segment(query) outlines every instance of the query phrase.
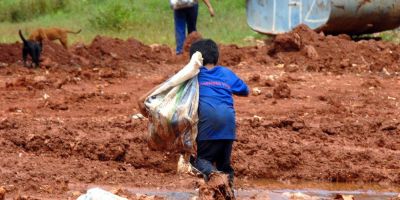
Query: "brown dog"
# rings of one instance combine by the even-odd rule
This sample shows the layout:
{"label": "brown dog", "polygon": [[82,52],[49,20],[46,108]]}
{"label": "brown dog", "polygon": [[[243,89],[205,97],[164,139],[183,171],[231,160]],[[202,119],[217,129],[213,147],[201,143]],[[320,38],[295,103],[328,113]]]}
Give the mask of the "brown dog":
{"label": "brown dog", "polygon": [[68,48],[67,45],[68,44],[67,35],[68,33],[77,34],[81,32],[81,30],[74,32],[69,30],[58,28],[40,28],[35,30],[30,34],[29,39],[29,40],[33,41],[37,41],[41,42],[44,40],[48,40],[52,41],[55,40],[59,40],[62,45],[67,49]]}

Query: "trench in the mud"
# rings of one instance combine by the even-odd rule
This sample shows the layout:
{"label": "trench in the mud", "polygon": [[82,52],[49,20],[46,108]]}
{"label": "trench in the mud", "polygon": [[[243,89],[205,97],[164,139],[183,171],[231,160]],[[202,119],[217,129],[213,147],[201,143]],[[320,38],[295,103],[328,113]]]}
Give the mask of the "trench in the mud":
{"label": "trench in the mud", "polygon": [[[399,194],[400,188],[389,188],[384,186],[364,184],[360,185],[354,184],[342,184],[313,182],[290,184],[278,183],[280,182],[265,180],[258,180],[254,181],[250,181],[251,187],[241,188],[235,189],[235,194],[238,199],[258,199],[279,200],[302,199],[314,199],[325,200],[332,199],[337,195],[351,195],[358,200],[381,200],[390,199],[397,196]],[[169,200],[186,200],[191,198],[197,196],[198,192],[196,190],[182,189],[140,188],[138,187],[128,187],[124,190],[134,195],[139,194],[150,196],[154,195],[165,198]],[[101,187],[102,189],[102,186],[95,185],[87,188]]]}

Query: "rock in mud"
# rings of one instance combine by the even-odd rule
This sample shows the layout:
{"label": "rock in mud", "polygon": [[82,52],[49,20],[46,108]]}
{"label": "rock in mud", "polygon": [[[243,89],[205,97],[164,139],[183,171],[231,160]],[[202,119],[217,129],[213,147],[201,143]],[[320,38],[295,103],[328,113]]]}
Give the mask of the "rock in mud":
{"label": "rock in mud", "polygon": [[316,200],[318,199],[313,197],[300,192],[294,193],[286,192],[282,194],[282,196],[290,200]]}
{"label": "rock in mud", "polygon": [[33,79],[34,82],[36,83],[40,82],[44,82],[48,79],[44,76],[35,76]]}
{"label": "rock in mud", "polygon": [[290,64],[286,66],[285,69],[286,72],[291,72],[291,73],[299,71],[300,67],[296,64]]}
{"label": "rock in mud", "polygon": [[319,57],[319,55],[317,51],[314,46],[310,45],[306,45],[304,48],[304,50],[306,54],[307,57],[311,59],[318,59]]}
{"label": "rock in mud", "polygon": [[263,92],[257,87],[256,87],[252,89],[252,94],[255,96],[257,96],[261,94]]}
{"label": "rock in mud", "polygon": [[295,131],[299,131],[299,130],[304,128],[305,126],[304,122],[294,122],[292,125],[292,129]]}
{"label": "rock in mud", "polygon": [[228,180],[228,176],[227,174],[217,173],[211,173],[210,176],[209,181],[206,183],[201,183],[199,189],[199,199],[202,200],[233,200],[234,196],[233,192],[230,188]]}
{"label": "rock in mud", "polygon": [[333,198],[336,200],[355,200],[353,196],[354,195],[344,195],[338,194]]}
{"label": "rock in mud", "polygon": [[266,80],[265,80],[263,85],[269,87],[274,87],[275,86],[275,82],[273,80],[269,79],[268,79]]}
{"label": "rock in mud", "polygon": [[390,131],[398,129],[398,127],[400,124],[400,122],[394,121],[384,121],[381,126],[381,130],[384,131]]}
{"label": "rock in mud", "polygon": [[280,83],[277,87],[274,88],[273,93],[273,97],[277,99],[290,98],[291,92],[291,91],[288,85],[284,83]]}
{"label": "rock in mud", "polygon": [[0,200],[4,200],[5,198],[6,190],[2,187],[0,187]]}
{"label": "rock in mud", "polygon": [[254,128],[261,126],[262,120],[263,120],[262,117],[255,115],[256,116],[252,116],[254,117],[250,119],[250,125]]}
{"label": "rock in mud", "polygon": [[24,196],[18,195],[18,196],[13,199],[16,200],[40,200],[40,199],[29,196],[25,196],[24,194]]}
{"label": "rock in mud", "polygon": [[254,74],[250,75],[249,80],[249,81],[253,82],[257,82],[260,81],[261,77],[260,74],[256,73],[258,74]]}
{"label": "rock in mud", "polygon": [[283,52],[298,51],[301,49],[302,44],[300,35],[296,33],[295,33],[292,35],[283,34],[276,36],[272,48],[269,50],[268,54],[270,55],[274,55],[279,52]]}

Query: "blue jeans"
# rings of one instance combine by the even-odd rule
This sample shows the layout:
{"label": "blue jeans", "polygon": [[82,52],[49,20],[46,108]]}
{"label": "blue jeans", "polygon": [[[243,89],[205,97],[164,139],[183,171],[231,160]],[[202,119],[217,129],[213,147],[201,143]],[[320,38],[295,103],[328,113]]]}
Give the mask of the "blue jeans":
{"label": "blue jeans", "polygon": [[194,31],[196,31],[196,27],[198,12],[198,4],[197,4],[192,7],[184,8],[176,10],[174,10],[174,20],[175,28],[176,50],[176,54],[180,54],[183,53],[183,45],[186,38],[186,25],[187,27],[188,34],[189,34]]}
{"label": "blue jeans", "polygon": [[[213,172],[220,171],[229,175],[229,182],[233,183],[234,171],[231,165],[231,154],[232,150],[233,140],[207,140],[201,141],[197,141],[197,157],[194,164],[197,169],[203,174],[206,181],[208,181],[209,175]],[[215,167],[214,165],[215,162]]]}

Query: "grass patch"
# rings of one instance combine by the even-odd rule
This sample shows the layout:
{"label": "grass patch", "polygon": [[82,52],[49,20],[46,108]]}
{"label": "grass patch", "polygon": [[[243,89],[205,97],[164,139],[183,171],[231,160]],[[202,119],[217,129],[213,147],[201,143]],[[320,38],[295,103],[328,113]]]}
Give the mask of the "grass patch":
{"label": "grass patch", "polygon": [[128,28],[128,23],[133,14],[132,15],[133,9],[128,7],[129,6],[123,3],[125,2],[119,1],[110,1],[112,2],[108,2],[104,5],[98,7],[96,13],[92,16],[89,19],[89,23],[95,28],[102,30],[115,30],[120,31]]}
{"label": "grass patch", "polygon": [[68,4],[70,0],[2,0],[0,3],[0,7],[2,11],[0,15],[0,22],[22,22],[31,20],[40,16],[56,13],[58,11],[65,9]]}
{"label": "grass patch", "polygon": [[377,36],[382,38],[382,40],[387,41],[388,41],[392,42],[396,44],[400,44],[400,30],[399,29],[395,30],[387,31],[375,34]]}
{"label": "grass patch", "polygon": [[[158,43],[175,46],[173,12],[167,0],[148,0],[144,1],[132,0],[123,0],[119,1],[111,0],[0,0],[0,10],[17,9],[17,12],[30,12],[30,14],[16,21],[9,19],[10,14],[2,13],[1,16],[9,16],[4,18],[6,20],[0,20],[0,43],[20,41],[17,33],[19,29],[23,30],[24,34],[28,35],[33,29],[40,27],[60,27],[75,30],[82,29],[81,33],[70,37],[70,43],[79,42],[89,43],[96,35],[105,35],[125,39],[131,37],[135,38],[147,44]],[[256,33],[249,28],[246,21],[245,1],[241,0],[233,0],[229,1],[212,1],[216,16],[211,18],[205,5],[200,0],[198,23],[197,27],[204,37],[211,38],[220,43],[244,45],[251,45],[255,44],[248,38],[263,39],[265,36]],[[41,3],[33,3],[35,9],[29,11],[32,2],[43,2],[42,11],[38,8]],[[19,7],[23,2],[27,3],[25,7]],[[64,3],[59,5],[59,1]]]}

